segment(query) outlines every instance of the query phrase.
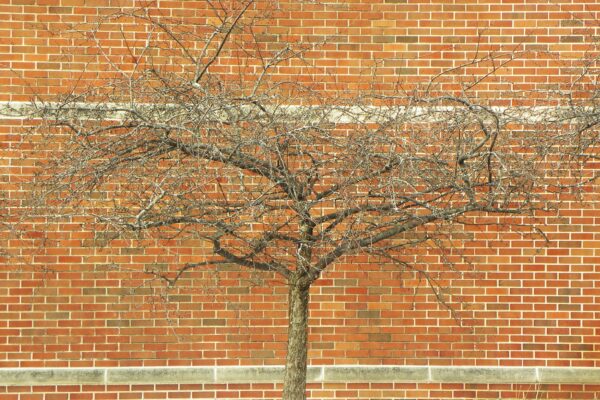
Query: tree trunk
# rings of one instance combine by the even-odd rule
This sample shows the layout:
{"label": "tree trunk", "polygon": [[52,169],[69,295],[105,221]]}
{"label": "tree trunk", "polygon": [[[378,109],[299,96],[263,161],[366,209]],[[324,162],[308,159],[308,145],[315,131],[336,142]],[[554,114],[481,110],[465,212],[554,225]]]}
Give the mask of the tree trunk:
{"label": "tree trunk", "polygon": [[284,381],[283,396],[283,400],[299,400],[306,399],[307,352],[309,288],[310,290],[310,285],[301,273],[297,272],[289,279],[289,313],[288,342]]}

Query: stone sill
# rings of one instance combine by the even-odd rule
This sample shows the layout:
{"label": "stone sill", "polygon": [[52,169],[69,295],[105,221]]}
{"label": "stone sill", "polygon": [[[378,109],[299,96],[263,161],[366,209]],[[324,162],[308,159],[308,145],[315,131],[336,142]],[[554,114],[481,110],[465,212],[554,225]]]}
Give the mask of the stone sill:
{"label": "stone sill", "polygon": [[[72,385],[81,384],[115,385],[120,384],[211,384],[281,382],[283,378],[283,366],[216,366],[214,367],[130,367],[108,368],[10,368],[0,369],[0,386]],[[311,366],[308,370],[308,382],[396,382],[427,383],[473,383],[496,384],[531,383],[555,383],[598,384],[600,380],[600,368],[558,367],[461,367],[423,366],[334,366]]]}

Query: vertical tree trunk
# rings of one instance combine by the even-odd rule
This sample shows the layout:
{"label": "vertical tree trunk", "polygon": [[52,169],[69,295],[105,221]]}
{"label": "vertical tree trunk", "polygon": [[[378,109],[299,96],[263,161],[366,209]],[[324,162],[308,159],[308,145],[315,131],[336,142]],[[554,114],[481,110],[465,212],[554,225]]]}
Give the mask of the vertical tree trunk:
{"label": "vertical tree trunk", "polygon": [[310,284],[306,282],[305,276],[297,271],[289,280],[289,313],[288,342],[284,381],[283,396],[283,400],[301,400],[306,399],[307,349],[308,323],[308,314],[309,294]]}

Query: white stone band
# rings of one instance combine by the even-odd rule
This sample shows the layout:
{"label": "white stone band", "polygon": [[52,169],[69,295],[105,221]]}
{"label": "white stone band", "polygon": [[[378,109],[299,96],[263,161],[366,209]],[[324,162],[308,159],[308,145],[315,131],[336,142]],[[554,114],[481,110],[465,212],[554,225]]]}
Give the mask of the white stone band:
{"label": "white stone band", "polygon": [[[340,107],[327,113],[329,122],[342,123],[389,121],[389,115],[403,115],[413,122],[431,122],[447,119],[447,113],[465,109],[465,106],[433,105],[429,107],[413,106],[409,108],[400,105],[387,107],[380,106]],[[492,111],[504,122],[508,121],[530,123],[576,121],[586,114],[595,113],[595,109],[588,106],[580,106],[572,108],[567,106],[541,106],[519,107],[490,106],[485,109]],[[6,102],[0,102],[0,120],[31,120],[39,118],[39,110],[43,109],[48,110],[54,107],[58,108],[61,104],[51,102],[42,104],[33,102]],[[127,114],[126,110],[130,108],[129,104],[111,103],[90,103],[80,102],[78,103],[70,103],[62,109],[81,113],[81,117],[84,117],[86,112],[94,112],[89,118],[99,118],[95,113],[103,113],[103,118],[118,120],[124,118]],[[294,114],[299,111],[305,112],[310,111],[310,107],[291,105],[281,106],[277,112]],[[142,109],[146,107],[156,108],[155,104],[136,103],[135,107]],[[181,106],[177,104],[163,104],[164,109]],[[477,111],[484,110],[480,107],[476,107]]]}
{"label": "white stone band", "polygon": [[[283,366],[215,366],[213,367],[131,367],[107,368],[0,368],[0,386],[72,385],[77,384],[98,384],[103,385],[124,384],[212,384],[281,382],[283,377]],[[472,367],[412,366],[311,366],[308,370],[308,382],[398,382],[421,383],[468,383],[511,384],[515,383],[598,384],[600,380],[600,368],[562,367]]]}

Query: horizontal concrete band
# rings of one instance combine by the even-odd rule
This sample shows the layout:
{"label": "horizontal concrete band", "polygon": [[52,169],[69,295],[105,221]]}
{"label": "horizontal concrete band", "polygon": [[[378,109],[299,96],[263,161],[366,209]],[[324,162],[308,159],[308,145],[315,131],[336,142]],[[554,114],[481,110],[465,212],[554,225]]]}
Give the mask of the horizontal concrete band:
{"label": "horizontal concrete band", "polygon": [[[112,368],[12,368],[0,369],[0,386],[97,384],[101,385],[126,384],[221,383],[250,383],[281,382],[283,378],[283,366],[255,366],[233,367],[220,366],[218,367],[134,367]],[[505,383],[564,383],[597,384],[600,380],[600,368],[540,367],[470,367],[406,366],[313,366],[308,369],[308,381],[313,382],[375,382],[450,383],[488,383],[492,384]]]}
{"label": "horizontal concrete band", "polygon": [[[102,112],[102,118],[112,118],[119,119],[128,114],[125,110],[130,108],[129,104],[105,102],[101,104],[80,102],[68,104],[68,108],[58,103],[47,102],[36,106],[30,102],[5,102],[0,102],[0,120],[30,120],[39,118],[39,110],[45,108],[50,109],[54,108],[79,112],[81,117],[85,116],[86,111]],[[464,109],[464,106],[439,106],[421,107],[413,106],[409,108],[398,106],[393,109],[388,109],[376,106],[346,107],[341,107],[329,113],[328,118],[333,122],[346,123],[362,121],[366,122],[370,117],[375,121],[381,118],[379,111],[383,110],[384,114],[392,115],[397,112],[401,113],[408,112],[407,116],[411,116],[414,121],[422,121],[435,120],[440,117],[439,112],[451,112]],[[520,107],[491,106],[485,108],[497,114],[501,119],[522,121],[529,123],[561,121],[566,117],[570,118],[581,117],[581,115],[575,115],[570,107],[546,106]],[[278,113],[287,112],[292,114],[298,111],[305,112],[310,109],[306,107],[287,104],[278,108]],[[135,103],[140,110],[144,108],[155,109],[156,103]],[[593,112],[593,108],[581,106],[577,110],[581,112]],[[179,107],[183,104],[163,104],[164,107]],[[479,107],[475,107],[478,112],[483,110]],[[388,121],[384,117],[382,121]],[[433,109],[437,112],[432,114]]]}

